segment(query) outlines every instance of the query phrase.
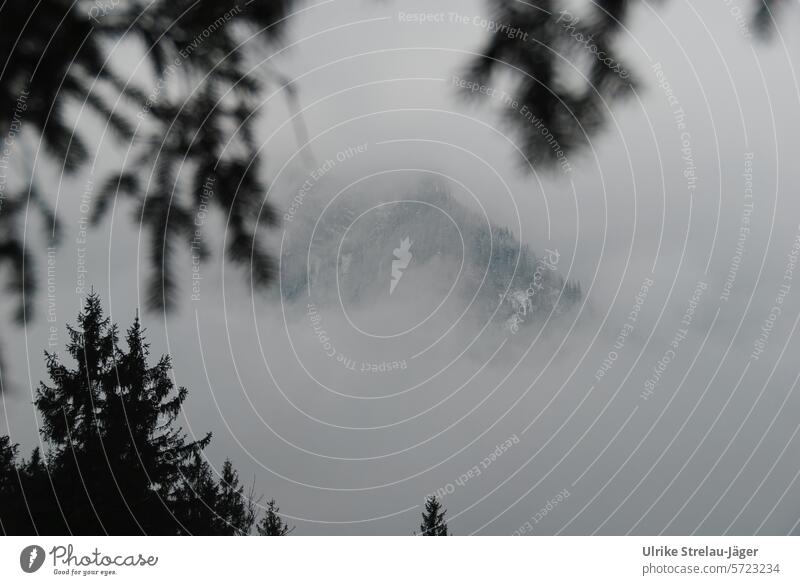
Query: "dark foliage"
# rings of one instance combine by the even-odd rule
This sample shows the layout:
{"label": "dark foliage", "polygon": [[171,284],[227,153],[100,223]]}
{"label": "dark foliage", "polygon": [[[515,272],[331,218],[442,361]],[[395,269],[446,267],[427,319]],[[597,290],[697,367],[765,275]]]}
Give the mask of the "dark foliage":
{"label": "dark foliage", "polygon": [[[70,115],[70,106],[80,106],[104,123],[126,149],[131,148],[128,167],[119,169],[95,194],[93,219],[98,222],[114,198],[121,195],[137,202],[133,220],[150,234],[150,306],[170,309],[176,292],[170,263],[178,240],[188,246],[195,233],[194,217],[200,200],[224,212],[228,236],[226,251],[232,260],[248,268],[255,286],[270,280],[272,265],[260,242],[258,226],[272,224],[277,216],[263,200],[265,188],[258,176],[261,165],[252,129],[258,117],[257,96],[274,75],[251,73],[252,57],[259,57],[278,36],[289,0],[257,0],[243,4],[230,0],[133,0],[99,9],[100,4],[88,1],[54,0],[36,2],[9,0],[0,7],[0,137],[12,139],[12,148],[3,154],[2,167],[11,164],[18,188],[4,182],[0,194],[0,266],[8,267],[8,289],[20,298],[19,320],[31,316],[31,296],[35,290],[33,259],[23,245],[18,223],[29,207],[40,212],[49,244],[58,236],[58,223],[51,206],[55,194],[39,195],[32,160],[72,174],[89,165],[91,148]],[[151,70],[152,85],[139,85],[116,69],[108,49],[115,46],[144,48],[144,68]],[[45,154],[35,157],[32,141],[41,141]]]}
{"label": "dark foliage", "polygon": [[186,388],[175,388],[170,374],[171,360],[165,355],[153,365],[148,365],[149,351],[138,317],[126,334],[127,352],[119,347],[117,328],[104,316],[98,296],[89,295],[76,328],[70,328],[67,351],[77,367],[69,369],[55,354],[46,355],[51,384],[40,383],[35,402],[42,419],[42,436],[49,449],[44,458],[36,448],[28,461],[16,462],[17,448],[8,437],[0,437],[0,525],[5,534],[191,534],[228,535],[249,534],[256,520],[252,494],[245,495],[237,474],[230,461],[225,462],[219,480],[204,459],[203,450],[211,439],[210,434],[198,440],[190,440],[175,423],[187,394]]}
{"label": "dark foliage", "polygon": [[264,536],[285,536],[293,531],[294,527],[289,527],[279,515],[279,509],[276,504],[275,500],[270,500],[267,504],[267,508],[264,516],[257,526],[258,534]]}
{"label": "dark foliage", "polygon": [[781,5],[786,4],[786,0],[754,0],[755,8],[753,16],[753,22],[757,32],[762,36],[767,36],[773,31],[778,15],[777,11],[780,9]]}
{"label": "dark foliage", "polygon": [[429,496],[426,500],[425,505],[425,509],[422,515],[422,522],[419,528],[419,535],[424,536],[448,536],[448,526],[444,519],[446,512],[442,505],[435,496]]}
{"label": "dark foliage", "polygon": [[[510,101],[504,103],[505,117],[509,130],[518,137],[525,158],[531,165],[559,168],[567,172],[571,169],[567,156],[585,146],[604,125],[609,114],[608,107],[629,95],[637,85],[634,76],[615,47],[625,30],[624,25],[632,9],[639,3],[635,0],[596,0],[579,5],[553,0],[488,0],[493,12],[492,19],[504,27],[492,34],[468,68],[465,77],[479,85],[491,85],[495,76],[506,75],[511,77]],[[754,11],[752,18],[757,31],[765,35],[773,28],[776,8],[785,0],[753,0]],[[481,95],[467,88],[466,96]]]}

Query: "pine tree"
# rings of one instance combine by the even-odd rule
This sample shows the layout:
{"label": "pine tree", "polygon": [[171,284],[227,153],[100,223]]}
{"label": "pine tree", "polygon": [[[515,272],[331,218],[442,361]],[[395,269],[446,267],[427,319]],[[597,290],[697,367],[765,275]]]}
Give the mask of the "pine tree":
{"label": "pine tree", "polygon": [[435,496],[430,496],[426,499],[425,506],[425,510],[422,514],[422,522],[419,529],[421,536],[448,536],[448,528],[444,519],[447,509],[443,509],[442,505]]}
{"label": "pine tree", "polygon": [[222,475],[220,482],[220,492],[216,508],[220,523],[221,532],[233,535],[247,535],[251,532],[256,516],[252,494],[252,488],[249,495],[245,496],[244,489],[240,484],[237,471],[233,467],[231,460],[226,460],[223,466]]}
{"label": "pine tree", "polygon": [[11,492],[15,485],[17,480],[16,475],[16,459],[18,448],[17,444],[11,444],[9,436],[2,436],[0,439],[0,498]]}
{"label": "pine tree", "polygon": [[149,351],[138,316],[126,334],[127,352],[119,347],[117,329],[104,315],[98,295],[90,294],[78,319],[78,327],[69,329],[68,353],[77,366],[73,369],[64,365],[56,354],[45,354],[51,384],[41,383],[34,402],[42,416],[42,435],[50,447],[45,459],[36,448],[29,461],[16,464],[16,448],[7,436],[0,439],[0,521],[4,532],[18,534],[40,533],[57,534],[249,534],[255,519],[251,498],[245,497],[236,472],[229,460],[225,463],[219,483],[201,454],[211,439],[210,433],[199,440],[190,441],[175,423],[188,393],[185,388],[175,388],[170,374],[171,358],[163,355],[154,366],[148,365]]}
{"label": "pine tree", "polygon": [[274,499],[267,502],[267,509],[264,516],[257,526],[258,534],[264,536],[284,536],[292,532],[294,528],[287,525],[279,515],[279,510]]}
{"label": "pine tree", "polygon": [[219,526],[219,520],[215,509],[220,494],[219,487],[215,481],[210,466],[198,452],[183,469],[184,475],[174,495],[174,512],[179,520],[178,534],[185,535],[205,535],[218,534]]}
{"label": "pine tree", "polygon": [[103,315],[99,297],[93,294],[86,298],[84,311],[78,315],[78,329],[68,327],[70,342],[67,347],[67,352],[79,364],[76,370],[70,370],[62,365],[56,354],[45,352],[48,373],[54,385],[40,384],[35,403],[42,415],[43,423],[42,433],[45,439],[56,445],[83,453],[96,447],[101,422],[97,415],[104,410],[106,396],[102,389],[109,381],[109,372],[113,364],[115,348],[117,341],[117,331]]}
{"label": "pine tree", "polygon": [[41,382],[34,403],[41,413],[43,438],[53,447],[53,456],[49,466],[54,472],[54,488],[66,513],[65,521],[68,530],[76,534],[101,534],[113,531],[113,527],[104,527],[103,517],[109,518],[111,510],[118,501],[106,488],[115,486],[108,479],[108,456],[114,457],[115,450],[106,448],[103,442],[103,415],[108,394],[103,390],[112,380],[111,375],[118,332],[104,316],[98,295],[91,294],[86,300],[84,310],[78,315],[78,328],[68,327],[69,340],[67,351],[78,365],[74,370],[63,365],[56,354],[46,353],[46,365],[53,386]]}

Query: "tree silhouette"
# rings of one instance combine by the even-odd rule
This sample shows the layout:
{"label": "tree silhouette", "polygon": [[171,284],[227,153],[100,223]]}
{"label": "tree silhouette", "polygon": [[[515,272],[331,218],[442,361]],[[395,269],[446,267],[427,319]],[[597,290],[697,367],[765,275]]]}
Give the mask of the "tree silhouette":
{"label": "tree silhouette", "polygon": [[125,335],[127,351],[119,347],[117,329],[103,313],[99,297],[92,293],[86,300],[76,328],[70,327],[67,352],[77,367],[69,368],[55,354],[45,353],[51,384],[41,383],[34,402],[42,418],[42,436],[49,448],[44,459],[36,448],[29,461],[16,464],[17,448],[8,437],[0,437],[0,526],[6,534],[209,534],[222,535],[249,534],[255,521],[252,493],[246,496],[231,462],[226,460],[218,480],[202,454],[212,435],[190,441],[175,422],[188,393],[185,388],[175,388],[170,373],[171,359],[164,355],[153,365],[148,365],[149,351],[138,316]]}
{"label": "tree silhouette", "polygon": [[419,528],[420,536],[448,536],[448,529],[447,524],[444,519],[446,512],[442,505],[435,496],[428,496],[425,503],[425,509],[422,514],[422,522]]}
{"label": "tree silhouette", "polygon": [[[18,449],[18,445],[12,445],[8,436],[2,436],[0,439],[0,502],[14,502],[15,504],[19,502],[18,491],[17,471],[15,463]],[[0,515],[0,530],[6,532],[5,523],[15,524],[15,519],[4,518]]]}
{"label": "tree silhouette", "polygon": [[279,515],[279,510],[274,499],[267,502],[267,508],[264,516],[257,526],[258,534],[262,536],[285,536],[294,530],[294,527],[289,527]]}
{"label": "tree silhouette", "polygon": [[[18,297],[17,320],[32,318],[36,285],[36,258],[23,243],[21,225],[30,211],[38,210],[47,246],[58,242],[59,224],[52,205],[57,193],[40,193],[40,172],[33,162],[74,175],[81,170],[93,172],[89,140],[79,128],[96,119],[116,137],[129,163],[116,170],[90,194],[93,223],[98,223],[118,195],[135,202],[132,220],[147,232],[150,253],[149,306],[156,309],[171,309],[176,291],[172,262],[178,241],[206,259],[208,250],[194,220],[199,202],[226,217],[226,253],[232,261],[246,267],[255,287],[269,283],[273,265],[262,244],[263,229],[277,220],[273,208],[265,202],[260,157],[253,129],[259,114],[258,96],[267,84],[286,81],[262,67],[254,73],[247,59],[263,56],[264,50],[279,37],[289,0],[256,0],[242,4],[232,0],[131,0],[101,9],[99,3],[67,0],[36,2],[9,0],[0,6],[0,138],[8,148],[0,149],[0,166],[13,169],[13,180],[0,180],[0,268],[7,266],[7,290]],[[113,53],[123,47],[145,47],[140,67],[151,81],[137,81],[123,72]],[[77,118],[69,107],[82,108]],[[40,157],[36,140],[45,148]]]}
{"label": "tree silhouette", "polygon": [[238,473],[234,468],[230,460],[226,460],[223,466],[222,473],[219,483],[220,489],[215,509],[219,517],[221,525],[221,533],[233,535],[249,535],[256,520],[255,506],[252,489],[245,496],[244,487],[240,485]]}

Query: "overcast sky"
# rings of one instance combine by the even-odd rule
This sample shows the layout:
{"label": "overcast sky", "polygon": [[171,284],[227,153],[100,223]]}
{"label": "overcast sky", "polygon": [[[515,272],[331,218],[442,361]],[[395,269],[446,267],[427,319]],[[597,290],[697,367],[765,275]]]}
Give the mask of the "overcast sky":
{"label": "overcast sky", "polygon": [[[404,335],[446,291],[436,270],[427,271],[412,294],[322,310],[322,320],[340,352],[358,362],[406,361],[406,369],[382,373],[350,372],[325,354],[302,302],[282,304],[276,295],[250,295],[241,271],[221,260],[225,218],[212,217],[214,259],[202,269],[198,300],[193,300],[191,258],[180,255],[180,307],[174,315],[144,314],[153,352],[174,356],[176,381],[190,389],[183,426],[192,433],[215,433],[207,455],[217,470],[227,455],[257,492],[276,500],[299,534],[407,534],[419,525],[420,507],[428,493],[442,493],[453,533],[622,534],[787,534],[800,522],[797,343],[791,338],[800,317],[800,282],[786,279],[800,225],[796,71],[798,11],[787,10],[779,34],[769,42],[754,41],[735,14],[748,8],[743,1],[691,3],[677,0],[653,7],[638,2],[619,51],[643,84],[628,102],[612,105],[609,125],[583,152],[570,155],[572,174],[543,169],[524,173],[514,140],[498,117],[499,103],[463,101],[452,82],[486,37],[484,1],[453,0],[436,3],[446,22],[412,23],[399,13],[431,12],[430,2],[339,0],[306,5],[288,21],[287,44],[268,64],[295,81],[311,144],[299,145],[284,92],[265,96],[261,138],[271,188],[265,196],[284,213],[299,187],[311,177],[314,185],[299,215],[351,188],[375,193],[376,202],[433,172],[469,207],[513,231],[536,251],[558,250],[558,271],[583,285],[582,304],[539,329],[513,335],[458,320],[458,307],[446,306],[421,327]],[[130,209],[120,202],[111,220],[89,235],[88,276],[116,321],[127,327],[140,301],[149,264]],[[39,443],[30,392],[44,375],[42,350],[48,348],[47,291],[41,287],[38,318],[23,328],[4,328],[0,337],[9,367],[0,428],[27,450]],[[90,176],[86,174],[59,185],[66,235],[56,257],[55,313],[59,347],[82,302],[76,293],[79,199]],[[97,178],[117,162],[109,137],[98,141]],[[275,254],[295,223],[287,222],[272,235]],[[337,162],[318,181],[311,175],[329,159]]]}

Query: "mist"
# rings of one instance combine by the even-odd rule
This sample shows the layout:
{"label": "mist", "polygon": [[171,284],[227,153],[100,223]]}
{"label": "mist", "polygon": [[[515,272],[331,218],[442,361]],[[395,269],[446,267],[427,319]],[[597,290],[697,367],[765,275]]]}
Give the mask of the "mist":
{"label": "mist", "polygon": [[[794,336],[800,315],[794,278],[800,239],[800,207],[794,189],[800,169],[791,161],[800,150],[796,129],[798,39],[780,30],[769,44],[749,38],[724,3],[637,5],[622,51],[642,84],[625,103],[611,107],[610,121],[586,149],[569,157],[570,170],[528,164],[493,99],[465,99],[457,87],[469,59],[489,32],[470,18],[488,15],[482,2],[447,1],[434,10],[471,16],[467,22],[407,23],[399,15],[431,12],[424,2],[351,1],[304,6],[289,19],[288,46],[257,66],[276,68],[291,79],[302,110],[294,113],[282,87],[264,98],[259,137],[270,184],[264,199],[276,207],[281,223],[270,235],[270,251],[279,262],[293,249],[292,266],[281,265],[269,292],[251,291],[244,270],[225,261],[226,217],[207,217],[213,259],[194,272],[190,253],[179,252],[179,303],[175,314],[141,313],[154,354],[172,354],[175,382],[190,389],[181,422],[194,437],[213,431],[207,459],[217,470],[228,455],[257,493],[279,500],[282,514],[303,534],[411,534],[427,495],[439,495],[455,534],[786,534],[796,531],[800,516],[797,371]],[[43,283],[33,319],[0,335],[6,361],[0,430],[28,450],[40,444],[33,392],[45,374],[43,350],[61,350],[88,286],[99,292],[113,320],[126,328],[143,301],[144,244],[124,200],[82,244],[85,211],[73,196],[62,204],[65,243],[36,268]],[[503,227],[538,259],[552,257],[549,277],[580,285],[581,297],[567,306],[554,301],[512,331],[507,327],[508,295],[488,294],[481,278],[485,265],[461,251],[459,222],[442,214],[425,231],[445,239],[452,254],[420,260],[424,241],[409,231],[410,255],[391,294],[393,262],[401,260],[404,233],[383,246],[374,207],[420,200],[419,187],[432,179],[441,184],[464,211],[495,231]],[[319,251],[303,226],[314,226],[326,246],[340,246],[321,283],[287,296],[284,287],[332,248]],[[115,160],[100,140],[94,174],[59,179],[59,192],[81,192]],[[349,247],[370,252],[356,272],[342,273],[340,253]],[[355,214],[347,235],[330,218],[337,200]],[[503,282],[531,277],[535,261]],[[132,48],[119,47],[117,60],[135,59]]]}

